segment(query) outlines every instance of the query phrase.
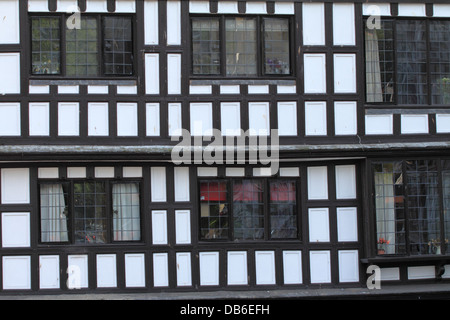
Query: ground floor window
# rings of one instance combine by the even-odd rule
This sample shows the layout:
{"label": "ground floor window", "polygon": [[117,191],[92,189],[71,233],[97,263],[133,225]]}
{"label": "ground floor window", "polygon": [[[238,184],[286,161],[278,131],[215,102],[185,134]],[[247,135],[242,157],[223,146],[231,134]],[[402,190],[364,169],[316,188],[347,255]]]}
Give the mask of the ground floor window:
{"label": "ground floor window", "polygon": [[296,180],[250,179],[225,179],[223,180],[206,180],[200,181],[200,230],[202,240],[216,239],[221,240],[260,240],[283,239],[298,239],[297,194]]}

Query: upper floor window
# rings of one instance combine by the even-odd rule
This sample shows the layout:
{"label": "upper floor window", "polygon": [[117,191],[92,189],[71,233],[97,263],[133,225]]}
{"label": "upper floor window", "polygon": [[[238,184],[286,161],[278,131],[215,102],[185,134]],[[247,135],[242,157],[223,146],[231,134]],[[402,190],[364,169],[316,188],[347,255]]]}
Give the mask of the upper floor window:
{"label": "upper floor window", "polygon": [[192,27],[192,75],[199,75],[235,77],[270,76],[292,75],[291,56],[291,23],[289,18],[255,17],[195,17],[191,19]]}
{"label": "upper floor window", "polygon": [[402,105],[423,105],[450,104],[450,21],[438,20],[401,20],[390,19],[381,21],[381,28],[377,29],[369,28],[366,23],[365,36],[366,86],[366,102],[371,103],[392,103]]}
{"label": "upper floor window", "polygon": [[31,16],[31,23],[31,74],[36,75],[58,75],[70,77],[129,76],[133,75],[133,45],[132,18],[128,16],[81,15],[80,25],[73,28],[68,28],[66,23],[70,23],[69,16],[63,15],[56,16]]}

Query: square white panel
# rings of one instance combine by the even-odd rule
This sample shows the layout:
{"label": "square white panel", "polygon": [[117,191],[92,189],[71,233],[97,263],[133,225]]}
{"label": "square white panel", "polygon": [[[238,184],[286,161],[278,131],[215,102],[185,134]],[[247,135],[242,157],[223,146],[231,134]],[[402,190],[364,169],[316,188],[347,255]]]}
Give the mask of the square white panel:
{"label": "square white panel", "polygon": [[17,248],[21,247],[23,248],[30,247],[30,213],[6,212],[1,213],[2,221],[2,248]]}
{"label": "square white panel", "polygon": [[39,257],[39,289],[60,289],[60,260],[58,255],[43,255]]}
{"label": "square white panel", "polygon": [[306,94],[314,94],[325,93],[327,92],[326,77],[326,54],[304,54],[304,90]]}
{"label": "square white panel", "polygon": [[31,256],[3,256],[2,262],[3,290],[27,290],[31,289]]}
{"label": "square white panel", "polygon": [[[0,103],[0,136],[21,136],[21,107],[20,103]],[[1,92],[1,87],[0,90]]]}
{"label": "square white panel", "polygon": [[366,135],[393,135],[393,117],[392,113],[387,115],[365,115],[365,131]]}
{"label": "square white panel", "polygon": [[319,167],[308,167],[307,172],[308,178],[307,176],[308,188],[308,200],[319,200],[324,199],[322,200],[328,199],[328,170],[326,166]]}
{"label": "square white panel", "polygon": [[134,287],[136,288],[141,287],[145,287],[146,272],[145,271],[145,255],[140,253],[136,254],[125,254],[125,280],[127,288]]}
{"label": "square white panel", "polygon": [[88,103],[88,136],[109,136],[109,116],[108,103]]}
{"label": "square white panel", "polygon": [[329,209],[327,208],[311,208],[308,210],[309,218],[309,241],[313,243],[322,242],[329,242],[330,238]]}
{"label": "square white panel", "polygon": [[30,203],[30,174],[28,168],[24,168],[10,169],[5,168],[1,170],[1,199],[2,204],[26,204]]}
{"label": "square white panel", "polygon": [[219,285],[219,252],[202,252],[199,254],[200,276],[200,286],[215,286]]}
{"label": "square white panel", "polygon": [[326,102],[318,101],[306,101],[305,104],[305,136],[322,136],[327,135],[327,107]]}
{"label": "square white panel", "polygon": [[315,284],[322,283],[331,283],[331,270],[330,251],[310,251],[310,271],[311,283]]}
{"label": "square white panel", "polygon": [[137,111],[138,107],[136,103],[117,103],[117,136],[138,136],[138,126]]}
{"label": "square white panel", "polygon": [[427,134],[429,131],[428,115],[426,114],[405,114],[401,115],[401,133],[404,134]]}
{"label": "square white panel", "polygon": [[49,103],[29,103],[29,132],[30,136],[49,136],[50,124]]}
{"label": "square white panel", "polygon": [[357,135],[357,102],[346,102],[340,101],[335,103],[335,135]]}
{"label": "square white panel", "polygon": [[358,235],[357,212],[357,207],[343,207],[341,208],[337,208],[337,220],[338,242],[354,242],[358,241]]}

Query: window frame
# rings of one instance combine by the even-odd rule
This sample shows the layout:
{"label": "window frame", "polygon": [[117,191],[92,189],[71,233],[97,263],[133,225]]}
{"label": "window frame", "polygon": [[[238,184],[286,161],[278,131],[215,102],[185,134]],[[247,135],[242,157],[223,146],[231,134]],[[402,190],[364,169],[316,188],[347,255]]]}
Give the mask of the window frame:
{"label": "window frame", "polygon": [[[67,20],[71,15],[66,13],[36,13],[28,14],[27,20],[29,33],[27,41],[29,48],[29,55],[28,60],[30,64],[28,73],[31,80],[41,80],[45,79],[56,80],[109,80],[113,79],[122,80],[133,80],[137,79],[137,65],[136,60],[137,44],[136,15],[128,13],[116,13],[112,14],[104,13],[86,13],[82,12],[81,17],[94,17],[97,22],[97,57],[99,65],[98,68],[99,75],[91,76],[86,75],[82,76],[67,76],[66,59],[66,28],[65,24]],[[132,60],[132,74],[128,75],[122,75],[118,74],[110,75],[105,74],[104,43],[104,25],[103,21],[105,17],[129,17],[131,22]],[[32,19],[36,17],[41,18],[59,18],[60,36],[60,74],[37,74],[33,73],[32,40]]]}
{"label": "window frame", "polygon": [[[143,186],[142,180],[136,179],[118,179],[96,178],[81,179],[77,178],[70,178],[66,179],[37,179],[37,185],[38,229],[39,234],[38,241],[38,245],[53,246],[77,246],[84,247],[99,246],[137,244],[145,242],[144,229],[144,220],[143,209],[144,199],[142,190]],[[74,209],[75,205],[74,196],[74,183],[81,183],[91,182],[101,182],[105,183],[106,202],[106,239],[105,243],[95,243],[91,244],[85,243],[77,243],[75,239],[75,220]],[[41,199],[41,190],[40,186],[44,184],[59,184],[68,186],[67,197],[67,202],[66,206],[68,211],[67,216],[68,241],[46,242],[42,241],[42,222]],[[113,199],[112,186],[115,184],[138,184],[139,200],[140,240],[126,240],[124,241],[114,240],[113,211]]]}
{"label": "window frame", "polygon": [[[291,242],[302,243],[302,226],[301,203],[301,191],[300,193],[301,184],[298,179],[291,177],[252,177],[244,176],[242,177],[200,177],[197,179],[198,209],[198,241],[206,243],[220,243],[227,242],[240,243]],[[264,233],[262,239],[236,239],[234,230],[233,187],[236,181],[261,181],[263,186],[263,193]],[[209,239],[202,237],[201,218],[201,205],[202,201],[200,199],[202,182],[225,182],[227,186],[227,205],[229,213],[228,216],[228,230],[226,238]],[[295,185],[296,228],[296,237],[292,238],[271,238],[272,225],[270,209],[271,202],[270,197],[270,186],[271,182],[293,182]]]}
{"label": "window frame", "polygon": [[[294,50],[295,46],[295,22],[293,16],[287,15],[269,15],[248,14],[244,15],[232,14],[195,14],[191,13],[189,16],[189,52],[190,56],[189,61],[189,74],[191,79],[252,79],[256,78],[261,79],[295,79],[296,75],[295,56]],[[256,38],[257,43],[256,54],[257,56],[256,75],[237,75],[227,76],[226,69],[226,39],[225,20],[228,18],[256,18]],[[219,51],[220,59],[219,74],[195,74],[193,59],[194,55],[193,36],[192,28],[194,19],[213,19],[215,18],[219,20],[219,41],[220,47]],[[264,44],[264,19],[284,19],[288,20],[289,32],[289,74],[266,74],[264,70],[265,66],[264,59],[265,55]]]}

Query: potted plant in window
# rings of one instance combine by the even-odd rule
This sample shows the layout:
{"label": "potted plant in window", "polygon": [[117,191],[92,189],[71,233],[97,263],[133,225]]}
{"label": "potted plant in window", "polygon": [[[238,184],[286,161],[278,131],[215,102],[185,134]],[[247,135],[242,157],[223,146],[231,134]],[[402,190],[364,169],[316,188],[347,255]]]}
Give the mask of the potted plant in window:
{"label": "potted plant in window", "polygon": [[[441,254],[441,243],[440,239],[431,239],[428,243],[429,248],[430,246],[430,252],[433,254]],[[449,244],[448,243],[448,239],[445,239],[445,245]]]}
{"label": "potted plant in window", "polygon": [[390,244],[390,241],[385,239],[382,236],[378,241],[377,243],[378,247],[378,255],[382,255],[386,253],[386,249],[388,244]]}

